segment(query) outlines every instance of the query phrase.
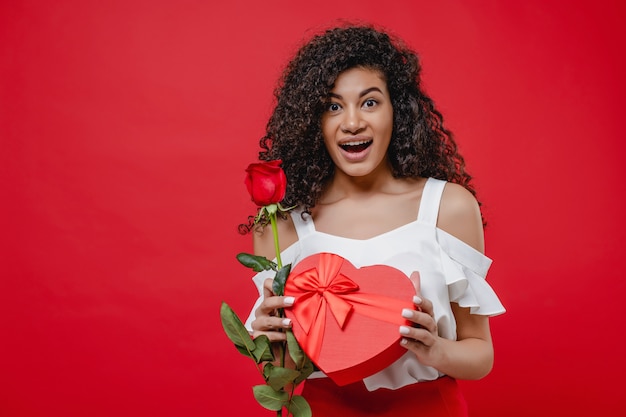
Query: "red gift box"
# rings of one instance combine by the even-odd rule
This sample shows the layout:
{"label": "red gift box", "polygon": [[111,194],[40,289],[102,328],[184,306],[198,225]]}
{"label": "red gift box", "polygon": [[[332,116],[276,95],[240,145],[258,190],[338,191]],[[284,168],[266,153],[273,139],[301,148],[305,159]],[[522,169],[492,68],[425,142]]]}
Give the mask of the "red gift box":
{"label": "red gift box", "polygon": [[378,265],[356,268],[348,261],[338,255],[327,253],[320,253],[306,258],[295,266],[287,280],[284,293],[296,298],[294,306],[285,310],[286,316],[292,320],[294,336],[308,357],[329,377],[340,386],[361,380],[382,370],[401,357],[407,351],[399,343],[401,336],[398,329],[400,325],[412,325],[400,315],[403,308],[416,309],[411,300],[416,291],[413,284],[403,272],[385,265]]}

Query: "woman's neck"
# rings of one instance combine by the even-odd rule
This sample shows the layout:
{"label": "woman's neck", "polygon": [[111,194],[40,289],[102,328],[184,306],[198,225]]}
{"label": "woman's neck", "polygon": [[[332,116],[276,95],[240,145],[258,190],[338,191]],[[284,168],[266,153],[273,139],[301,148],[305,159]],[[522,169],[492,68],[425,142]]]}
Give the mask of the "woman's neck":
{"label": "woman's neck", "polygon": [[394,178],[389,167],[386,164],[375,171],[365,176],[356,177],[347,175],[341,171],[336,171],[334,175],[329,181],[326,186],[322,198],[322,203],[327,203],[345,198],[355,198],[371,196],[372,194],[387,193],[395,193],[398,183],[403,181]]}

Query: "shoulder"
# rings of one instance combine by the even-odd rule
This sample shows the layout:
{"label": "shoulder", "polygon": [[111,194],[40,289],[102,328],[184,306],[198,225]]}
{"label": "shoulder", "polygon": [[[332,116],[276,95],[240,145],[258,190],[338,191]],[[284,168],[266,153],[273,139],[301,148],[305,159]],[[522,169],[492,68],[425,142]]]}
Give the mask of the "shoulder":
{"label": "shoulder", "polygon": [[[275,258],[276,256],[273,233],[270,224],[265,225],[267,226],[258,227],[253,230],[253,236],[254,254],[264,256],[269,259]],[[277,223],[278,234],[280,250],[283,251],[298,240],[296,229],[291,217],[288,213],[285,219],[279,217]]]}
{"label": "shoulder", "polygon": [[484,240],[482,219],[479,205],[473,194],[459,184],[451,183],[446,183],[442,196],[437,225],[441,229],[456,237],[481,252],[484,252]]}

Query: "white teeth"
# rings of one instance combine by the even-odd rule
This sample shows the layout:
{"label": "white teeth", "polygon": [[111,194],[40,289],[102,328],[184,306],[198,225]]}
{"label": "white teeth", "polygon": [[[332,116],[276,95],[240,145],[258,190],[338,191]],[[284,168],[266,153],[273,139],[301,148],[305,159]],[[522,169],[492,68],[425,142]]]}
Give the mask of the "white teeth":
{"label": "white teeth", "polygon": [[358,141],[355,141],[343,143],[342,142],[341,146],[356,146],[368,143],[369,142],[371,142],[368,140],[362,140]]}

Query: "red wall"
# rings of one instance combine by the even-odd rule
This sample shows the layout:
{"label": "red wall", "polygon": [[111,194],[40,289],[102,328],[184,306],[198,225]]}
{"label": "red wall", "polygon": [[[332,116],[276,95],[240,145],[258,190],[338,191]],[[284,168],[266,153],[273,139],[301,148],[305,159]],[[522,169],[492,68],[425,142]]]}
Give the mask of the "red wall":
{"label": "red wall", "polygon": [[254,159],[270,108],[272,89],[280,69],[307,30],[343,16],[368,20],[391,28],[422,53],[425,82],[454,131],[475,178],[488,220],[487,253],[495,262],[489,277],[509,312],[492,320],[497,359],[494,372],[482,381],[463,383],[475,417],[616,415],[625,384],[606,384],[625,375],[623,300],[625,291],[624,140],[625,8],[620,1],[543,2],[421,1],[388,2],[360,0],[300,2],[117,0],[105,2],[63,1],[4,1],[0,9],[0,416],[158,416],[265,415],[252,399],[250,386],[261,382],[251,362],[238,354],[220,329],[218,314],[220,301],[226,300],[244,317],[256,294],[247,270],[237,264],[234,254],[251,249],[250,238],[237,235],[236,226],[255,211],[242,183],[244,167]]}

